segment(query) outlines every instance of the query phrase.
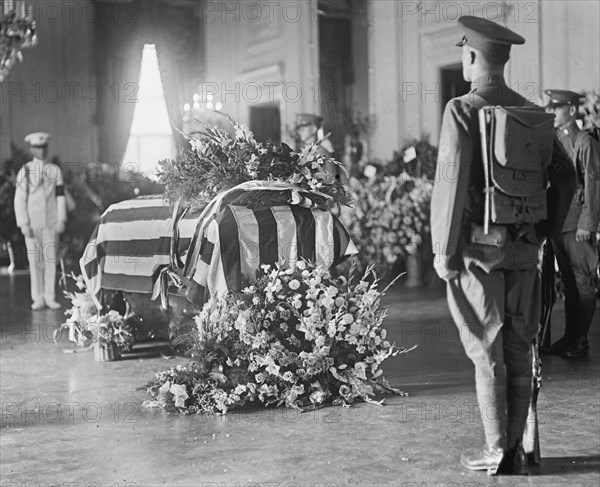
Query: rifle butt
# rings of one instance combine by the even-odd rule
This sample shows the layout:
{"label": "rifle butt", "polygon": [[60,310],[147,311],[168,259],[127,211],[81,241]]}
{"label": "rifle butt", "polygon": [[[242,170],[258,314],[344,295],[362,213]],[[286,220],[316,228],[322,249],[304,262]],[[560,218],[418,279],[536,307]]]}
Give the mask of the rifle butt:
{"label": "rifle butt", "polygon": [[537,401],[539,390],[539,388],[535,384],[531,402],[529,407],[527,419],[523,436],[522,444],[530,465],[539,465],[541,461],[541,455],[539,435],[539,429],[537,409]]}

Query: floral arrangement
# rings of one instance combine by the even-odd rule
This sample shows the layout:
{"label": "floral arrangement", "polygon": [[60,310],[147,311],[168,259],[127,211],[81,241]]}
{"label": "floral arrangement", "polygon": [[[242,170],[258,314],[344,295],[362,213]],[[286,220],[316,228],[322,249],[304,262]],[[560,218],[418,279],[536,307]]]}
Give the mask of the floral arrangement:
{"label": "floral arrangement", "polygon": [[181,198],[183,204],[195,209],[205,205],[219,193],[248,181],[277,181],[294,184],[300,189],[320,193],[324,199],[323,205],[330,207],[337,207],[348,204],[350,200],[343,185],[325,170],[327,164],[331,162],[341,167],[340,163],[319,152],[318,147],[322,140],[304,148],[299,152],[295,152],[285,144],[277,145],[270,141],[264,143],[256,141],[252,132],[245,126],[226,115],[232,125],[232,134],[213,126],[205,125],[203,131],[195,133],[189,138],[191,149],[183,152],[174,161],[170,159],[159,161],[158,179],[165,187],[165,195],[168,200],[174,202]]}
{"label": "floral arrangement", "polygon": [[74,292],[64,291],[65,296],[72,302],[72,308],[64,312],[68,317],[66,321],[55,334],[55,341],[58,332],[66,327],[69,331],[69,340],[82,347],[90,343],[98,343],[102,345],[113,343],[121,350],[129,350],[136,340],[136,316],[127,310],[124,316],[115,310],[109,310],[103,314],[99,313],[91,297],[87,292],[85,282],[81,275],[77,276],[71,273],[70,277],[75,281],[75,285],[81,292]]}
{"label": "floral arrangement", "polygon": [[344,223],[359,250],[358,257],[363,269],[374,262],[378,263],[376,267],[379,275],[385,274],[385,269],[395,262],[399,256],[416,253],[430,230],[429,223],[430,204],[433,182],[423,177],[412,177],[404,172],[398,176],[388,176],[371,180],[351,178],[349,182],[351,194],[356,202],[353,208],[343,214]]}
{"label": "floral arrangement", "polygon": [[249,404],[284,406],[303,410],[320,407],[325,404],[348,405],[359,400],[375,402],[371,397],[377,392],[403,393],[390,387],[382,375],[381,365],[386,358],[409,351],[397,348],[386,340],[386,330],[381,326],[387,311],[380,306],[383,293],[377,290],[377,281],[367,282],[371,269],[355,284],[352,272],[348,278],[332,276],[327,270],[304,261],[298,261],[293,268],[262,266],[262,273],[239,294],[211,298],[195,318],[196,329],[189,335],[188,352],[192,359],[188,366],[178,366],[157,374],[145,387],[154,400],[146,402],[145,406],[189,413],[222,414]]}
{"label": "floral arrangement", "polygon": [[408,141],[400,151],[395,151],[393,157],[392,162],[385,167],[385,174],[391,176],[397,176],[403,173],[407,173],[412,177],[417,178],[424,177],[434,181],[437,162],[438,149],[429,142],[429,136],[425,135],[420,139],[413,139]]}
{"label": "floral arrangement", "polygon": [[16,10],[12,10],[5,13],[1,21],[0,30],[0,81],[3,81],[16,61],[21,62],[23,58],[21,49],[37,45],[36,22],[28,17],[18,16]]}
{"label": "floral arrangement", "polygon": [[89,319],[86,323],[87,328],[92,334],[94,340],[102,345],[106,345],[113,343],[121,350],[129,350],[135,341],[135,328],[129,316],[122,316],[117,310],[110,310],[105,314],[97,315]]}
{"label": "floral arrangement", "polygon": [[97,309],[92,299],[86,291],[85,281],[81,275],[76,276],[72,273],[69,277],[73,279],[78,290],[83,292],[75,292],[63,291],[64,295],[71,301],[72,307],[64,312],[68,317],[65,323],[55,333],[55,341],[58,331],[67,327],[69,331],[69,340],[75,343],[79,346],[84,346],[94,338],[86,323],[97,315]]}

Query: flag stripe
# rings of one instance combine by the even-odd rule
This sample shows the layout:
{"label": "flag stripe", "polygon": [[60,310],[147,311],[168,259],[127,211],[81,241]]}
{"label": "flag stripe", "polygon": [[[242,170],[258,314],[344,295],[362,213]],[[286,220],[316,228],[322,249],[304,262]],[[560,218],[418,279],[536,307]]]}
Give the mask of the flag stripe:
{"label": "flag stripe", "polygon": [[152,240],[114,240],[105,242],[99,245],[104,249],[106,256],[116,256],[125,258],[146,257],[157,255],[169,255],[170,251],[170,238],[166,237],[162,237]]}
{"label": "flag stripe", "polygon": [[254,210],[254,214],[258,224],[259,232],[259,247],[260,263],[265,264],[274,265],[278,260],[277,235],[277,223],[270,208],[263,210]]}
{"label": "flag stripe", "polygon": [[122,273],[114,273],[104,272],[102,280],[102,289],[107,289],[151,294],[153,289],[153,281],[146,276],[141,276]]}
{"label": "flag stripe", "polygon": [[241,256],[241,274],[245,275],[251,278],[255,277],[260,265],[259,240],[259,233],[258,224],[252,210],[244,207],[231,205],[230,208],[237,222]]}
{"label": "flag stripe", "polygon": [[164,237],[170,238],[171,218],[161,220],[144,221],[134,220],[127,222],[100,222],[100,226],[98,234],[100,241],[122,240],[155,240]]}
{"label": "flag stripe", "polygon": [[[215,252],[213,250],[212,257],[208,271],[207,282],[207,288],[211,295],[224,295],[228,290],[223,267],[223,262],[218,247]],[[219,225],[215,218],[213,219],[207,229],[207,238],[209,242],[219,242]]]}
{"label": "flag stripe", "polygon": [[104,261],[103,272],[106,274],[123,274],[135,276],[142,276],[151,277],[159,266],[170,264],[170,259],[168,255],[156,255],[151,257],[123,256],[107,256]]}
{"label": "flag stripe", "polygon": [[315,220],[315,233],[316,263],[318,265],[322,265],[329,269],[334,259],[333,252],[334,248],[333,241],[333,216],[330,212],[316,209],[311,210]]}
{"label": "flag stripe", "polygon": [[227,287],[233,290],[239,290],[241,279],[241,259],[240,244],[236,220],[230,207],[226,207],[217,218],[219,230],[219,241],[220,243],[218,251],[220,255],[221,262]]}
{"label": "flag stripe", "polygon": [[209,241],[207,237],[203,237],[201,242],[200,249],[201,261],[209,265],[212,261],[212,257],[214,249],[214,243]]}
{"label": "flag stripe", "polygon": [[280,262],[285,262],[286,266],[294,266],[298,258],[297,239],[297,232],[294,218],[289,206],[276,206],[271,209],[277,223],[278,251],[278,257]]}
{"label": "flag stripe", "polygon": [[290,208],[296,224],[296,229],[298,249],[297,254],[299,258],[301,257],[309,261],[315,261],[315,221],[313,216],[309,209],[304,208],[292,205]]}
{"label": "flag stripe", "polygon": [[118,209],[114,209],[109,212],[104,214],[102,220],[105,221],[109,218],[111,222],[129,222],[133,220],[139,221],[156,220],[164,220],[172,216],[172,209],[168,207],[154,206],[150,206],[148,207],[138,207]]}

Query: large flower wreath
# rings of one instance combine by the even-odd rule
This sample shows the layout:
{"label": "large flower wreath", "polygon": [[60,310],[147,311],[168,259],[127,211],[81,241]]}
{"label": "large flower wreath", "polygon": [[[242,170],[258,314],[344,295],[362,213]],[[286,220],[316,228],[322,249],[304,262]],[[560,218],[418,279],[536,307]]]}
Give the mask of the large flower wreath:
{"label": "large flower wreath", "polygon": [[291,269],[263,266],[261,275],[240,293],[210,299],[195,319],[196,328],[188,337],[189,355],[193,358],[187,366],[178,366],[157,374],[146,386],[153,400],[145,403],[146,407],[161,407],[167,410],[191,413],[223,414],[246,405],[279,405],[300,409],[315,408],[325,404],[348,405],[358,400],[375,402],[372,398],[376,392],[404,393],[389,386],[382,374],[381,365],[386,358],[409,351],[396,347],[386,340],[386,330],[381,326],[387,311],[381,307],[382,292],[377,290],[377,279],[369,283],[371,268],[355,283],[351,272],[349,278],[333,276],[329,271],[304,261],[298,261]]}

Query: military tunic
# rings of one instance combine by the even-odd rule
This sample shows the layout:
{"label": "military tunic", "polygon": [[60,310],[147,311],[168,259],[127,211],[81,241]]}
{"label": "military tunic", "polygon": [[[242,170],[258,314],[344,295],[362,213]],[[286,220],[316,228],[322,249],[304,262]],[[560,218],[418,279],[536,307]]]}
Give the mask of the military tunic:
{"label": "military tunic", "polygon": [[[466,352],[475,365],[476,388],[488,446],[502,450],[515,444],[522,436],[526,417],[511,417],[511,411],[524,410],[516,405],[511,409],[511,401],[528,401],[531,393],[532,368],[531,345],[539,326],[541,298],[540,278],[538,269],[539,251],[545,235],[559,234],[574,191],[574,169],[556,139],[548,174],[551,186],[548,192],[548,220],[537,225],[506,225],[507,239],[501,247],[470,242],[473,225],[483,225],[484,177],[479,130],[478,109],[488,105],[513,106],[531,105],[527,100],[507,86],[502,76],[490,75],[474,80],[470,94],[452,100],[446,105],[442,126],[436,174],[431,205],[431,228],[434,254],[450,258],[450,265],[460,273],[448,282],[448,304]],[[484,414],[486,406],[494,405],[493,417]]]}
{"label": "military tunic", "polygon": [[594,280],[598,259],[598,254],[591,240],[578,242],[575,237],[577,229],[589,231],[593,237],[600,223],[600,145],[585,131],[581,131],[574,122],[568,127],[557,130],[558,138],[571,158],[577,173],[577,190],[572,202],[561,235],[553,237],[553,246],[565,288],[565,312],[566,326],[565,335],[571,343],[579,338],[586,338],[595,313],[596,301]]}

